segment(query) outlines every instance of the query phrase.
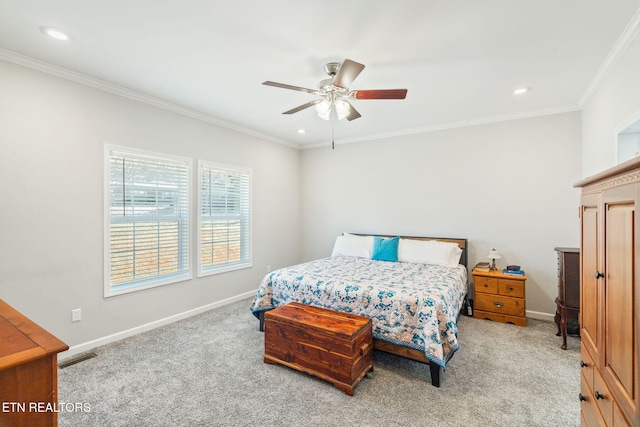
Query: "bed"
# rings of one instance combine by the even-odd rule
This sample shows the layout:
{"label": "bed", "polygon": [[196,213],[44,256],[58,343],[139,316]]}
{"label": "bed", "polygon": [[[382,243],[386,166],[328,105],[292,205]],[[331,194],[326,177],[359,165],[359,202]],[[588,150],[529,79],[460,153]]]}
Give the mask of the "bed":
{"label": "bed", "polygon": [[449,238],[376,236],[344,233],[336,239],[332,256],[273,271],[265,276],[261,283],[251,307],[253,314],[260,319],[260,330],[264,329],[264,312],[293,301],[372,318],[374,348],[424,363],[429,365],[433,385],[439,388],[441,372],[459,347],[457,339],[457,320],[467,292],[467,240]]}

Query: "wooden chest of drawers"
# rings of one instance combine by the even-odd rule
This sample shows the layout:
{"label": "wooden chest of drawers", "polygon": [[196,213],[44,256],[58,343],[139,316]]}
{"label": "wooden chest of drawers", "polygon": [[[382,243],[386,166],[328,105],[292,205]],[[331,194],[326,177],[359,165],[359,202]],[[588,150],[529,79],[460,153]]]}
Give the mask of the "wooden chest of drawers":
{"label": "wooden chest of drawers", "polygon": [[558,253],[558,296],[555,301],[557,305],[556,314],[554,319],[558,327],[557,336],[562,336],[563,340],[561,347],[565,351],[567,347],[567,334],[579,334],[579,327],[578,316],[580,309],[580,294],[579,290],[580,284],[580,252],[579,248],[573,248],[557,247],[553,249]]}
{"label": "wooden chest of drawers", "polygon": [[363,317],[329,310],[293,302],[265,313],[265,346],[264,363],[280,364],[315,376],[332,383],[339,389],[349,395],[354,395],[353,389],[367,373],[373,371],[372,357],[373,353],[371,320]]}
{"label": "wooden chest of drawers", "polygon": [[0,406],[0,426],[23,427],[58,426],[58,419],[57,354],[68,349],[67,345],[49,333],[4,302],[0,299]]}
{"label": "wooden chest of drawers", "polygon": [[495,321],[511,323],[520,326],[526,326],[527,322],[526,317],[525,288],[526,276],[512,275],[505,274],[498,270],[487,272],[477,272],[475,269],[472,273],[474,279],[475,301],[474,318],[490,319]]}

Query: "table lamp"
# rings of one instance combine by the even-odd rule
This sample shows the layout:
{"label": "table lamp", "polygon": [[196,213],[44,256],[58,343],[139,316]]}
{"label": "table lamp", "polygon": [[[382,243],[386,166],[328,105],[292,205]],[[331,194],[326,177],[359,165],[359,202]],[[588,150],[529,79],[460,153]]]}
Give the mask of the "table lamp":
{"label": "table lamp", "polygon": [[487,258],[492,259],[492,264],[491,262],[490,270],[497,270],[497,268],[495,262],[496,259],[500,259],[502,258],[500,254],[494,249],[491,249],[487,257]]}

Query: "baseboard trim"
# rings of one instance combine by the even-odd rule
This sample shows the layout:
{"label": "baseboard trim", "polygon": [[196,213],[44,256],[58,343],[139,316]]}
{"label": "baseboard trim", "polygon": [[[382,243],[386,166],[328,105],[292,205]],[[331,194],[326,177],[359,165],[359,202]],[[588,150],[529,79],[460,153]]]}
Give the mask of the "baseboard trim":
{"label": "baseboard trim", "polygon": [[[58,354],[58,360],[63,361],[81,353],[89,351],[101,346],[114,342],[151,330],[179,321],[210,310],[219,307],[227,305],[255,295],[256,290],[251,291],[218,301],[177,314],[110,335],[73,346],[66,351]],[[554,314],[527,310],[526,313],[527,318],[549,322],[554,322]]]}
{"label": "baseboard trim", "polygon": [[549,322],[554,322],[555,313],[553,314],[541,312],[527,310],[526,313],[526,317],[529,318],[542,321]]}
{"label": "baseboard trim", "polygon": [[70,347],[67,351],[58,354],[58,360],[62,361],[84,352],[89,351],[97,347],[121,340],[129,337],[173,323],[216,308],[220,307],[254,296],[257,290],[253,290],[248,292],[215,302],[145,324],[136,327]]}

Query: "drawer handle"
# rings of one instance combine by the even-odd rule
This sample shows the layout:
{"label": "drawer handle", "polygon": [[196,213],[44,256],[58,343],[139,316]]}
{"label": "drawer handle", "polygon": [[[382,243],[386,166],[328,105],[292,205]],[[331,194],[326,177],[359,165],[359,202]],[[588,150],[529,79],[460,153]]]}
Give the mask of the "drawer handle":
{"label": "drawer handle", "polygon": [[488,286],[488,284],[485,283],[484,286],[486,289]]}
{"label": "drawer handle", "polygon": [[598,271],[596,271],[595,276],[596,280],[597,279],[604,277],[604,275]]}
{"label": "drawer handle", "polygon": [[504,303],[496,301],[495,303],[494,301],[494,305],[499,308],[502,308],[504,305]]}
{"label": "drawer handle", "polygon": [[361,355],[363,356],[367,353],[369,346],[368,342],[367,344],[364,345],[360,350]]}
{"label": "drawer handle", "polygon": [[513,291],[515,289],[513,287],[509,287],[508,289],[509,291]]}
{"label": "drawer handle", "polygon": [[580,363],[580,367],[583,368],[588,366],[586,362],[585,364],[585,362],[581,360]]}
{"label": "drawer handle", "polygon": [[579,393],[579,401],[586,401],[586,398],[581,394],[583,393]]}
{"label": "drawer handle", "polygon": [[597,399],[604,399],[604,395],[600,394],[597,390],[594,394],[594,397]]}

